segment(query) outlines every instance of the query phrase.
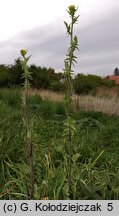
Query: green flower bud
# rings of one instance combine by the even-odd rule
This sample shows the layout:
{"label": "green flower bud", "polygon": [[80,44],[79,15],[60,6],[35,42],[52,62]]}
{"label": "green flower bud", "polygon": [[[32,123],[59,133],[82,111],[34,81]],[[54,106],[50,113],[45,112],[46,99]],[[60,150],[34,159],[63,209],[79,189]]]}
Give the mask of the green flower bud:
{"label": "green flower bud", "polygon": [[28,50],[22,49],[20,52],[23,57],[26,55],[27,51]]}
{"label": "green flower bud", "polygon": [[75,13],[77,9],[76,9],[75,5],[71,5],[68,7],[69,11],[68,10],[69,14],[73,16]]}

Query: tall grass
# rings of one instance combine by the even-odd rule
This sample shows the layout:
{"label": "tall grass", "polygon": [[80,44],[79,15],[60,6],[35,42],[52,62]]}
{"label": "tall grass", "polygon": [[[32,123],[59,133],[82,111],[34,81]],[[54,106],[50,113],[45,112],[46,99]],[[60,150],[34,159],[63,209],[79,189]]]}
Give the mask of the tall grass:
{"label": "tall grass", "polygon": [[35,89],[31,89],[29,92],[29,94],[35,96],[33,95],[38,96],[39,95],[43,98],[41,99],[45,99],[57,102],[59,101],[59,102],[63,101],[64,94],[60,93],[57,93],[52,91],[41,89],[42,90]]}
{"label": "tall grass", "polygon": [[110,87],[112,88],[106,87],[98,87],[96,91],[96,96],[105,97],[109,98],[116,97],[114,98],[119,98],[119,86],[115,86],[117,87]]}
{"label": "tall grass", "polygon": [[[119,100],[117,95],[115,95],[115,91],[109,95],[109,90],[108,92],[108,96],[105,95],[106,93],[103,96],[103,92],[102,92],[98,95],[94,96],[90,95],[74,95],[73,98],[73,103],[74,111],[78,111],[79,109],[83,109],[87,111],[96,111],[104,113],[111,115],[113,114],[118,115],[119,115]],[[64,95],[62,94],[57,93],[47,90],[40,90],[42,91],[36,90],[31,90],[30,94],[33,95],[40,95],[43,100],[47,99],[48,100],[58,102],[62,102],[63,100]]]}
{"label": "tall grass", "polygon": [[83,109],[87,111],[99,111],[103,113],[110,114],[108,115],[116,114],[114,115],[119,115],[119,99],[115,97],[109,98],[105,97],[93,96],[87,95],[89,96],[81,96],[77,97],[79,98],[79,106]]}
{"label": "tall grass", "polygon": [[[53,199],[119,199],[119,168],[118,158],[119,142],[119,136],[118,129],[119,119],[115,116],[109,116],[95,112],[91,112],[77,111],[74,115],[77,131],[74,137],[74,145],[72,161],[72,196],[69,192],[67,185],[66,169],[68,165],[67,156],[64,144],[62,141],[62,135],[64,128],[63,124],[64,118],[66,118],[64,108],[62,111],[62,102],[48,101],[46,99],[42,100],[32,95],[29,105],[31,115],[30,116],[33,122],[32,135],[32,140],[34,147],[34,153],[33,157],[35,174],[34,199],[40,199],[44,198]],[[2,104],[4,100],[4,108],[5,112],[1,112],[2,106],[0,108],[0,146],[1,150],[0,155],[0,186],[1,184],[0,193],[0,199],[28,199],[28,193],[27,188],[32,186],[29,178],[30,172],[27,162],[26,153],[27,149],[24,148],[25,134],[22,124],[21,113],[21,107],[14,105],[8,105],[10,90],[2,89],[1,94],[3,97]],[[16,95],[15,101],[19,101],[21,96],[20,93]],[[60,115],[57,112],[57,105],[60,110]],[[10,96],[14,98],[13,89]],[[34,107],[35,103],[40,106]],[[56,114],[60,116],[59,118],[56,117]],[[6,96],[4,98],[4,92]]]}

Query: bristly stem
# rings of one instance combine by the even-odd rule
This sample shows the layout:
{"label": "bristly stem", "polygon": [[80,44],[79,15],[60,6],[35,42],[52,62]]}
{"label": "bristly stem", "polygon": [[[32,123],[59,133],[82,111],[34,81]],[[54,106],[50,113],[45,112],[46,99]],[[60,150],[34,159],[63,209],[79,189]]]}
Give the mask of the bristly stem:
{"label": "bristly stem", "polygon": [[33,198],[34,190],[34,177],[33,160],[33,146],[31,136],[31,132],[29,118],[28,101],[28,94],[30,86],[30,81],[32,78],[30,72],[28,70],[27,63],[31,56],[27,57],[25,57],[25,56],[27,52],[26,50],[21,50],[21,54],[23,58],[23,61],[21,61],[22,69],[23,69],[23,73],[22,78],[24,78],[24,83],[23,100],[24,116],[23,121],[24,119],[24,125],[26,129],[26,143],[28,150],[28,160],[30,171],[31,186],[30,191],[28,188],[28,196],[31,200]]}
{"label": "bristly stem", "polygon": [[72,87],[73,83],[72,72],[72,64],[73,66],[76,61],[76,57],[77,58],[74,54],[74,52],[77,48],[78,50],[78,41],[77,37],[72,34],[74,34],[73,29],[74,25],[77,21],[79,16],[75,16],[77,9],[74,5],[70,5],[68,8],[67,12],[68,12],[71,18],[71,22],[69,25],[68,23],[64,21],[68,35],[69,37],[70,35],[70,46],[68,50],[67,56],[65,60],[65,64],[64,75],[66,79],[67,83],[67,89],[66,100],[67,108],[66,106],[67,119],[65,123],[65,125],[67,128],[66,132],[67,130],[68,144],[68,177],[69,191],[71,191],[72,180],[71,175],[71,167],[72,149],[72,138],[74,133],[75,127],[75,122],[73,118],[72,117],[71,109],[72,101],[73,90]]}

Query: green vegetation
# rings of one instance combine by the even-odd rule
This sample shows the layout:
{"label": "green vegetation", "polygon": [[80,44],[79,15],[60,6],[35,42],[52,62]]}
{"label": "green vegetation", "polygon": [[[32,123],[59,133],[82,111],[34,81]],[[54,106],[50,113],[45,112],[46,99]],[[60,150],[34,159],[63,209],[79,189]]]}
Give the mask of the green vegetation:
{"label": "green vegetation", "polygon": [[88,74],[90,75],[79,74],[77,75],[76,76],[74,80],[75,88],[75,92],[78,94],[96,94],[96,91],[98,87],[106,87],[110,88],[115,86],[115,82],[111,80],[107,80],[99,76]]}
{"label": "green vegetation", "polygon": [[[29,101],[30,113],[30,117],[32,124],[32,140],[34,148],[33,156],[35,176],[35,190],[33,199],[41,199],[45,197],[49,199],[119,199],[119,164],[118,160],[119,140],[118,126],[119,124],[119,118],[115,116],[108,116],[104,114],[96,112],[84,112],[82,109],[72,114],[76,124],[76,131],[74,139],[72,162],[73,194],[69,196],[66,174],[67,161],[67,157],[64,144],[62,141],[62,135],[64,128],[64,122],[66,118],[63,102],[55,102],[44,100],[39,96],[36,96],[30,96]],[[26,135],[23,126],[21,100],[21,90],[16,89],[12,90],[6,89],[0,89],[0,147],[0,186],[0,199],[28,199],[28,193],[27,188],[31,186],[31,182],[29,178],[30,171],[27,162],[27,150],[25,146]]]}
{"label": "green vegetation", "polygon": [[[39,89],[48,89],[56,91],[64,91],[65,89],[65,85],[66,84],[62,83],[63,76],[62,78],[62,73],[55,73],[54,69],[51,68],[41,67],[33,64],[27,67],[30,73],[32,73],[32,78],[31,83],[32,87]],[[0,65],[0,87],[11,87],[23,85],[22,84],[23,81],[21,77],[23,72],[22,67],[20,62],[20,58],[19,58],[15,60],[15,64],[6,66],[7,65]]]}
{"label": "green vegetation", "polygon": [[[41,67],[33,65],[28,66],[27,64],[30,57],[26,57],[27,50],[21,50],[22,61],[19,59],[15,60],[15,65],[6,66],[0,64],[0,151],[0,199],[38,199],[64,200],[71,199],[75,200],[86,199],[119,199],[119,162],[118,158],[119,142],[119,135],[118,130],[119,120],[118,116],[114,115],[109,116],[100,112],[88,111],[81,110],[81,103],[85,97],[92,98],[88,96],[75,96],[74,92],[78,94],[95,94],[98,87],[111,87],[115,86],[114,81],[107,81],[100,77],[92,75],[87,75],[78,74],[73,80],[72,71],[72,66],[76,61],[76,57],[73,52],[78,48],[78,41],[77,37],[73,35],[73,26],[77,21],[79,16],[75,16],[76,8],[74,5],[69,5],[68,10],[71,20],[70,24],[64,22],[70,39],[70,43],[65,63],[64,73],[55,73],[54,69]],[[30,84],[37,89],[47,89],[59,92],[67,92],[63,101],[63,93],[54,101],[54,92],[46,98],[41,97],[38,90],[30,89]],[[83,109],[89,107],[89,103],[82,103]],[[113,104],[118,103],[118,98],[114,98]],[[99,102],[95,105],[99,107]],[[111,105],[110,109],[113,114]],[[73,90],[73,82],[75,87]],[[115,91],[119,91],[115,87]]]}
{"label": "green vegetation", "polygon": [[[33,64],[29,66],[28,67],[28,71],[32,73],[31,75],[32,77],[31,84],[33,88],[42,89],[47,89],[52,90],[58,92],[65,92],[66,90],[66,82],[64,78],[64,74],[60,72],[55,74],[55,70],[51,68],[48,68],[37,66]],[[97,87],[108,87],[110,88],[116,86],[115,82],[110,80],[106,80],[106,79],[99,76],[88,74],[90,75],[78,74],[73,78],[74,88],[76,94],[91,94],[89,93],[95,94],[96,92]],[[5,87],[11,87],[18,86],[22,85],[23,80],[21,78],[22,73],[23,73],[19,57],[16,61],[15,59],[15,64],[6,66],[7,65],[0,65],[0,88]]]}

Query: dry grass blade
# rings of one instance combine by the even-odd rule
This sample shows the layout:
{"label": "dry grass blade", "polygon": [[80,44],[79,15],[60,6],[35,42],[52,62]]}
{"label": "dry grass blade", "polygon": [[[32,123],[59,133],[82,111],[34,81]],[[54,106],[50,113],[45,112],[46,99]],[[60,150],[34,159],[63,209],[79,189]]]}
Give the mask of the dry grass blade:
{"label": "dry grass blade", "polygon": [[79,96],[79,102],[80,100],[79,106],[85,110],[88,111],[97,111],[111,115],[114,114],[118,114],[119,116],[119,100],[115,97],[111,98],[103,97],[93,96],[87,95],[89,96]]}

